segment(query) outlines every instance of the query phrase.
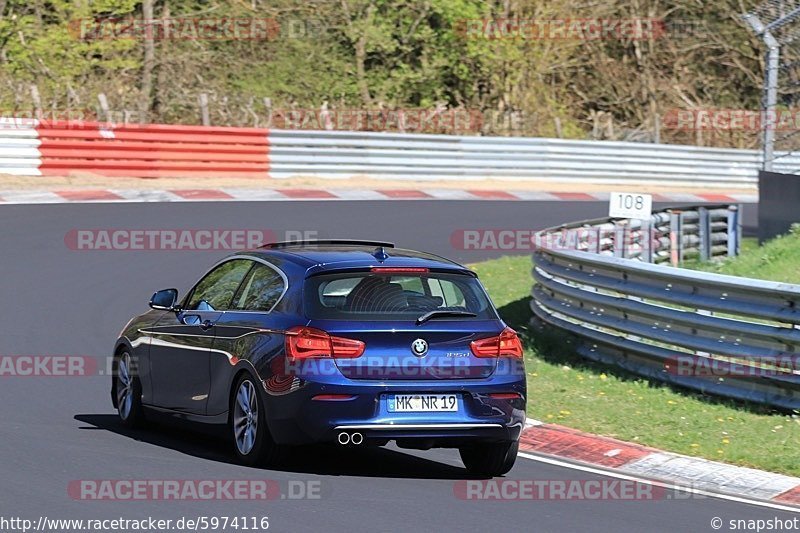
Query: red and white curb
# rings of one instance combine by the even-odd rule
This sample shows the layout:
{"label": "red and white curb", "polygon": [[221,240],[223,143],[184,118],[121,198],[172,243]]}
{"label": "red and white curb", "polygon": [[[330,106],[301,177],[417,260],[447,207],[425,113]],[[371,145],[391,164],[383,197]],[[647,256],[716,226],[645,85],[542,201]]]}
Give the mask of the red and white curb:
{"label": "red and white curb", "polygon": [[558,425],[528,419],[520,441],[520,452],[531,452],[591,465],[636,477],[667,482],[696,491],[704,491],[793,506],[800,506],[800,478],[717,462],[663,451],[606,437],[594,435]]}
{"label": "red and white curb", "polygon": [[[471,200],[544,201],[606,201],[610,198],[607,192],[589,193],[485,190],[428,189],[256,189],[225,188],[221,189],[184,189],[162,190],[112,189],[35,190],[0,190],[0,204],[33,204],[58,203],[155,202],[216,201],[289,201],[318,200]],[[757,203],[758,194],[684,193],[660,193],[654,195],[653,200],[659,202],[674,202]]]}

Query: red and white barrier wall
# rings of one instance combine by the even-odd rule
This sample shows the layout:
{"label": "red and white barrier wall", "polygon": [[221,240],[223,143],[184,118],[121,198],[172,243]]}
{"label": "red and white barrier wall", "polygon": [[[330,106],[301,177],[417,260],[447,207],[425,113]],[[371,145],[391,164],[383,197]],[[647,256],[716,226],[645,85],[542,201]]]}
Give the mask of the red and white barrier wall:
{"label": "red and white barrier wall", "polygon": [[41,153],[39,149],[40,143],[36,129],[36,121],[25,119],[0,118],[0,173],[33,176],[41,175]]}
{"label": "red and white barrier wall", "polygon": [[24,175],[68,175],[76,171],[111,176],[161,177],[166,176],[233,176],[266,177],[269,171],[267,129],[168,125],[122,125],[91,122],[40,121],[25,119],[0,119],[0,173]]}
{"label": "red and white barrier wall", "polygon": [[[0,118],[0,173],[26,175],[69,175],[77,173],[154,178],[162,176],[287,178],[293,176],[336,178],[363,176],[386,179],[476,181],[490,178],[508,180],[550,180],[555,185],[563,183],[582,183],[612,185],[649,185],[722,189],[756,189],[761,158],[758,151],[661,144],[533,138],[465,136],[352,131],[320,131],[148,124],[144,125],[70,121],[39,121],[28,119]],[[800,166],[799,155],[787,155],[776,160],[776,172],[790,172]]]}

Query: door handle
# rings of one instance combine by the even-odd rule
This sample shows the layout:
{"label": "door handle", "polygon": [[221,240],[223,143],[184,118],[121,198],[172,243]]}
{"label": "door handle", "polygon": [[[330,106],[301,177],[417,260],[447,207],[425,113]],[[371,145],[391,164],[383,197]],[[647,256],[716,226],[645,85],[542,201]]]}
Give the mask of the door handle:
{"label": "door handle", "polygon": [[205,331],[209,329],[214,326],[214,323],[207,319],[200,324],[200,328]]}

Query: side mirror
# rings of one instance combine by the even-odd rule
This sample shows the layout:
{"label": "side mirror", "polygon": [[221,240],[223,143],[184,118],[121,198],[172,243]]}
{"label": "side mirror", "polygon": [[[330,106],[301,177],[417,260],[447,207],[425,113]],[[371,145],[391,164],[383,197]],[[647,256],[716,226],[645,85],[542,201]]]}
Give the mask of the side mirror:
{"label": "side mirror", "polygon": [[176,305],[178,297],[178,290],[173,288],[158,291],[154,293],[149,302],[149,306],[154,309],[161,310],[177,310]]}

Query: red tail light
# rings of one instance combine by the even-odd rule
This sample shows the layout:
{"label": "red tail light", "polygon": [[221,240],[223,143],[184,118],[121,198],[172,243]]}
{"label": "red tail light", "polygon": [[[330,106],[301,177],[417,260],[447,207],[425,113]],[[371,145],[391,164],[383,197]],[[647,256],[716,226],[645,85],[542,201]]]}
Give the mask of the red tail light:
{"label": "red tail light", "polygon": [[320,394],[312,397],[312,400],[319,401],[348,401],[356,398],[356,395],[342,394]]}
{"label": "red tail light", "polygon": [[521,399],[521,395],[518,393],[490,393],[488,396],[493,399],[508,400],[512,400]]}
{"label": "red tail light", "polygon": [[326,332],[316,328],[301,326],[297,326],[288,330],[285,335],[287,357],[292,360],[326,357],[341,358],[359,358],[365,350],[365,343],[357,340],[332,336]]}
{"label": "red tail light", "polygon": [[483,358],[502,357],[510,357],[521,358],[523,355],[523,349],[522,344],[516,332],[508,326],[498,336],[472,341],[470,345],[472,353],[477,357]]}
{"label": "red tail light", "polygon": [[358,340],[332,336],[330,336],[333,355],[334,358],[357,358],[362,355],[365,349],[365,343]]}

